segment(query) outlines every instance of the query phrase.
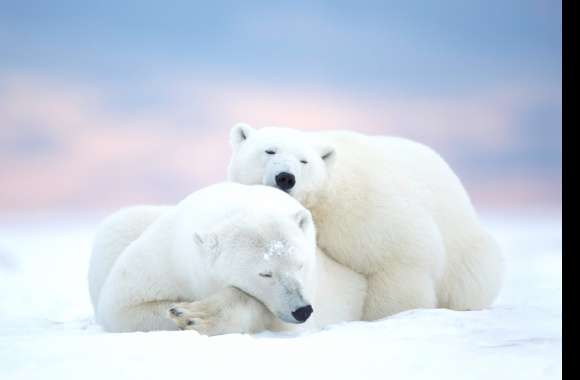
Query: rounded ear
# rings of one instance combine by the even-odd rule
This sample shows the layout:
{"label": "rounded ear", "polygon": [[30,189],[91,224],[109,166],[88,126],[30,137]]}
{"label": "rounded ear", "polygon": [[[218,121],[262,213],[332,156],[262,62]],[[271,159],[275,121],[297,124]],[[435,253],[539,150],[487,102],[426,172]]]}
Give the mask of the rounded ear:
{"label": "rounded ear", "polygon": [[321,148],[320,148],[319,152],[322,159],[325,163],[326,165],[330,165],[333,164],[336,158],[336,152],[334,147],[330,146],[325,146]]}
{"label": "rounded ear", "polygon": [[311,213],[307,210],[305,209],[301,209],[292,216],[300,228],[304,231],[306,231],[313,222]]}
{"label": "rounded ear", "polygon": [[247,124],[242,123],[238,123],[231,129],[230,134],[230,144],[234,149],[238,147],[241,143],[248,139],[255,129]]}
{"label": "rounded ear", "polygon": [[216,235],[212,233],[203,233],[195,232],[193,235],[193,240],[199,247],[205,251],[212,252],[217,252],[218,250],[219,242]]}

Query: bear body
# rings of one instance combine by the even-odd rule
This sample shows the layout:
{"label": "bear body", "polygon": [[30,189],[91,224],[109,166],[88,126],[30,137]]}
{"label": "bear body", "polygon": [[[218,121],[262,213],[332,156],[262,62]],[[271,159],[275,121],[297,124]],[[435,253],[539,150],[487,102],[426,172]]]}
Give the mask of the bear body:
{"label": "bear body", "polygon": [[459,310],[481,309],[491,305],[501,288],[503,268],[499,247],[482,227],[469,198],[460,181],[443,159],[428,147],[402,138],[370,136],[344,131],[322,132],[305,132],[284,128],[265,128],[257,130],[241,123],[232,129],[231,140],[233,151],[228,174],[230,180],[245,184],[261,184],[281,188],[311,211],[316,225],[318,246],[328,255],[340,263],[365,276],[369,283],[363,319],[374,320],[408,309],[441,307]]}
{"label": "bear body", "polygon": [[[104,221],[96,235],[89,271],[89,287],[97,321],[107,330],[115,332],[190,329],[209,335],[237,332],[255,332],[265,330],[283,330],[322,326],[332,323],[361,318],[366,288],[364,277],[338,264],[315,248],[315,230],[310,213],[296,201],[278,190],[263,186],[247,186],[231,183],[222,183],[197,191],[175,206],[138,206],[117,212]],[[310,319],[307,307],[315,309]]]}

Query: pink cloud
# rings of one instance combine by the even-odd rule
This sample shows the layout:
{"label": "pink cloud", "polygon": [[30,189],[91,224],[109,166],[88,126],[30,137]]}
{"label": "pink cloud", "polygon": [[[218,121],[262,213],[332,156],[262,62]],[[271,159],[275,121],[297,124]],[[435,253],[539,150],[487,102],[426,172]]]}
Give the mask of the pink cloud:
{"label": "pink cloud", "polygon": [[[511,126],[519,108],[529,102],[533,92],[506,88],[490,90],[477,95],[434,98],[404,98],[391,95],[362,96],[320,88],[274,88],[241,82],[178,79],[165,84],[166,106],[140,110],[132,114],[113,111],[106,105],[107,91],[37,78],[15,76],[4,84],[0,99],[0,144],[9,144],[20,135],[35,132],[20,128],[31,125],[56,139],[59,150],[50,154],[28,157],[0,151],[0,209],[25,209],[75,207],[86,208],[116,207],[130,203],[175,200],[197,187],[224,179],[229,153],[227,138],[229,127],[240,120],[259,126],[280,125],[308,130],[349,129],[372,134],[392,134],[415,138],[446,152],[471,144],[487,148],[492,155],[495,149],[510,147],[519,137]],[[521,199],[520,189],[516,183],[510,195]]]}

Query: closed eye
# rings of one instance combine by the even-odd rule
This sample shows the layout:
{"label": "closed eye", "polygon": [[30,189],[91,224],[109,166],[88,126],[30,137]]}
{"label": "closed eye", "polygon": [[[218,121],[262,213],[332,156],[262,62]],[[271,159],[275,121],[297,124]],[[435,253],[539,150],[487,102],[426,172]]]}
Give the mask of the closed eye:
{"label": "closed eye", "polygon": [[259,274],[261,277],[270,278],[272,277],[272,273],[268,272],[266,273],[259,273]]}
{"label": "closed eye", "polygon": [[270,149],[271,150],[267,150],[264,152],[270,155],[274,155],[276,153],[275,151]]}
{"label": "closed eye", "polygon": [[303,164],[307,164],[308,162],[309,161],[304,160],[299,161]]}

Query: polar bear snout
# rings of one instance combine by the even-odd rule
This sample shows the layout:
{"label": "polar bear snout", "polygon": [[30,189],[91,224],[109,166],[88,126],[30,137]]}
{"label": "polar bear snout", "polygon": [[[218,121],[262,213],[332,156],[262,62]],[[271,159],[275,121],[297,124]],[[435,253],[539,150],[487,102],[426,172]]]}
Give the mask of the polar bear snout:
{"label": "polar bear snout", "polygon": [[308,305],[301,307],[292,312],[292,316],[300,323],[304,323],[311,315],[313,311],[313,309],[311,305]]}
{"label": "polar bear snout", "polygon": [[286,172],[280,172],[282,173],[277,174],[275,178],[276,186],[280,189],[284,191],[287,191],[291,189],[295,186],[296,182],[295,176],[293,174]]}

